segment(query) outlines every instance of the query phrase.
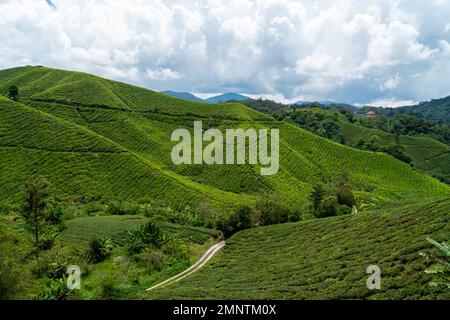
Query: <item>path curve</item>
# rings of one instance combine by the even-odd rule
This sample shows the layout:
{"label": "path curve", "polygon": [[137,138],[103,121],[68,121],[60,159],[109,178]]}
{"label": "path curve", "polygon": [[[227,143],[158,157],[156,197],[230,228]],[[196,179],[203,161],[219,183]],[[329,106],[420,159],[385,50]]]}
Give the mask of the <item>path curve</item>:
{"label": "path curve", "polygon": [[197,262],[187,269],[180,273],[170,278],[151,287],[145,290],[148,291],[153,290],[157,288],[162,288],[174,283],[190,275],[195,272],[201,268],[219,251],[225,246],[225,242],[221,240],[221,242],[214,245],[207,250],[201,257]]}

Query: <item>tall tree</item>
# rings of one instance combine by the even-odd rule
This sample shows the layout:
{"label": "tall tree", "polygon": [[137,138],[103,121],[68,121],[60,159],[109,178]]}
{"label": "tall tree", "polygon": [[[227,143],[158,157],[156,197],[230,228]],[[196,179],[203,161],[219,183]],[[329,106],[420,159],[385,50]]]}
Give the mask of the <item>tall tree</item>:
{"label": "tall tree", "polygon": [[10,98],[13,100],[17,100],[17,98],[19,94],[19,88],[16,86],[14,85],[9,87],[8,96]]}
{"label": "tall tree", "polygon": [[38,272],[40,272],[40,263],[39,259],[40,243],[40,234],[44,224],[43,222],[47,203],[48,191],[48,182],[43,177],[37,176],[33,176],[26,184],[26,195],[25,204],[23,210],[23,215],[34,237],[34,242],[36,253]]}
{"label": "tall tree", "polygon": [[310,194],[310,198],[312,205],[314,214],[317,215],[321,207],[322,202],[324,198],[325,192],[321,184],[318,184],[313,187],[313,191]]}

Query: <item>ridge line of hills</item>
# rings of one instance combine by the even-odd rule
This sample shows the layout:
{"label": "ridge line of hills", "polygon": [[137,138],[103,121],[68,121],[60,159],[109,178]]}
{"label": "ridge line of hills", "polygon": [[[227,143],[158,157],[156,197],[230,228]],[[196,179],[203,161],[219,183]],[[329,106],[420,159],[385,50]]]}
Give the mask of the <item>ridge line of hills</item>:
{"label": "ridge line of hills", "polygon": [[[55,173],[41,165],[52,161],[22,149],[16,151],[16,157],[11,153],[1,156],[0,178],[17,176],[1,186],[3,197],[15,200],[20,194],[20,187],[26,179],[25,172],[20,173],[18,163],[28,168],[28,172],[36,172],[47,176],[57,185],[61,184],[60,192],[63,197],[73,197],[80,193],[89,193],[99,190],[109,197],[121,197],[126,194],[133,199],[148,197],[169,203],[188,204],[207,202],[226,210],[230,203],[254,203],[258,195],[269,190],[281,195],[290,207],[301,207],[307,204],[308,193],[315,183],[332,179],[340,174],[343,169],[347,171],[362,201],[372,202],[372,198],[385,199],[421,194],[425,195],[448,194],[449,188],[435,180],[420,174],[393,158],[382,154],[356,150],[319,137],[289,123],[276,121],[271,117],[238,103],[212,104],[188,102],[142,88],[104,79],[87,74],[40,67],[24,67],[0,71],[0,90],[4,95],[11,84],[20,87],[19,103],[25,103],[30,108],[63,120],[64,124],[73,122],[81,131],[87,130],[93,134],[84,137],[79,130],[65,132],[62,128],[41,126],[33,120],[35,116],[5,98],[0,99],[0,146],[12,145],[49,146],[73,151],[74,161],[79,161],[74,168],[65,166],[52,159],[56,168]],[[171,131],[181,126],[191,128],[196,117],[204,119],[210,127],[225,128],[231,124],[228,119],[240,121],[233,126],[280,127],[282,142],[280,146],[281,151],[280,173],[274,177],[259,177],[251,166],[174,166],[170,160],[171,144],[169,140]],[[110,142],[138,158],[134,160],[88,159],[76,154],[76,144],[95,152],[105,141]],[[75,176],[87,185],[80,189],[74,181]],[[121,177],[114,178],[108,166],[112,166]],[[163,114],[176,116],[168,123]],[[30,129],[25,133],[21,131],[25,125]],[[132,161],[123,168],[122,161]],[[91,167],[86,175],[84,167]],[[173,188],[174,182],[182,187]],[[35,141],[33,134],[41,138]]]}

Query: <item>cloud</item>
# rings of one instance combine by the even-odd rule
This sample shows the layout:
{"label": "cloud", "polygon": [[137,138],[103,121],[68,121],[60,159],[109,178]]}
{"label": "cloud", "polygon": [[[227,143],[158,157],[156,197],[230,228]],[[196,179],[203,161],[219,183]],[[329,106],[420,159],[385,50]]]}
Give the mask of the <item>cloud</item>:
{"label": "cloud", "polygon": [[380,90],[383,91],[393,90],[397,88],[401,81],[401,79],[398,73],[392,77],[388,78],[384,83],[380,85]]}
{"label": "cloud", "polygon": [[413,100],[400,100],[395,98],[392,98],[388,99],[381,99],[367,103],[366,105],[380,107],[386,107],[395,108],[405,106],[415,105],[419,103],[418,102]]}
{"label": "cloud", "polygon": [[166,89],[203,93],[236,91],[257,96],[272,96],[283,102],[304,99],[345,101],[352,103],[366,103],[371,101],[410,100],[419,101],[450,94],[447,80],[450,75],[448,17],[450,13],[450,2],[442,0],[427,1],[413,0],[364,0],[358,1],[336,0],[313,1],[263,0],[254,1],[246,0],[207,0],[194,2],[185,0],[161,0],[155,1],[131,0],[125,6],[121,1],[57,0],[49,1],[5,0],[0,2],[0,69],[27,64],[37,64],[89,72],[159,90]]}
{"label": "cloud", "polygon": [[146,75],[148,79],[155,80],[159,80],[163,81],[170,80],[174,80],[181,79],[182,77],[178,72],[173,70],[169,68],[160,68],[155,70],[149,69],[147,70]]}

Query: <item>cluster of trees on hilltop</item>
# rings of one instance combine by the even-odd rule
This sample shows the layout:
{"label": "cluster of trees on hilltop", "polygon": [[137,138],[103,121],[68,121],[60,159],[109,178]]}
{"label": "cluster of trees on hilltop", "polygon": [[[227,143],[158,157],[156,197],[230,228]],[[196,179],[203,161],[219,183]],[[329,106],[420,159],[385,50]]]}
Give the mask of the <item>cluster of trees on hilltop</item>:
{"label": "cluster of trees on hilltop", "polygon": [[324,137],[343,144],[345,143],[344,136],[338,122],[339,122],[339,115],[336,113],[323,112],[318,109],[295,109],[290,110],[283,110],[277,113],[273,114],[275,118],[281,121],[287,119],[292,121],[301,127],[320,136]]}
{"label": "cluster of trees on hilltop", "polygon": [[[304,111],[311,109],[320,109],[343,114],[350,123],[354,123],[369,128],[375,128],[390,133],[404,135],[425,135],[444,143],[450,144],[450,120],[448,119],[450,112],[450,97],[447,98],[435,100],[415,106],[399,108],[386,108],[364,107],[360,109],[349,105],[341,104],[336,104],[324,105],[317,102],[309,103],[289,105],[279,103],[266,99],[249,99],[242,101],[236,101],[256,110],[273,115],[277,120],[282,120],[289,116],[292,120],[303,128],[321,136],[328,138],[337,142],[342,142],[342,138],[338,132],[337,126],[330,123],[336,120],[334,116],[328,118],[325,114],[313,113],[294,114],[290,112]],[[374,111],[376,116],[372,118],[366,118],[365,113],[369,111]],[[436,111],[431,115],[430,110]]]}
{"label": "cluster of trees on hilltop", "polygon": [[388,117],[384,115],[379,115],[372,118],[361,117],[357,117],[357,123],[365,127],[377,129],[390,133],[404,135],[426,135],[441,142],[449,144],[450,142],[450,127],[447,123],[439,124],[433,123],[432,121],[420,119],[412,115],[401,113],[397,113],[392,117]]}

